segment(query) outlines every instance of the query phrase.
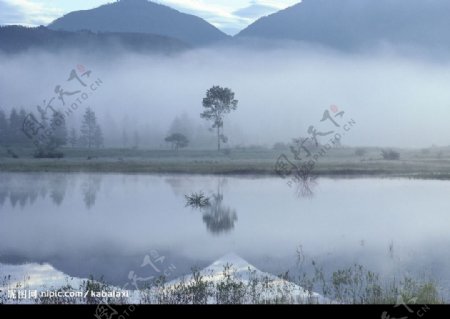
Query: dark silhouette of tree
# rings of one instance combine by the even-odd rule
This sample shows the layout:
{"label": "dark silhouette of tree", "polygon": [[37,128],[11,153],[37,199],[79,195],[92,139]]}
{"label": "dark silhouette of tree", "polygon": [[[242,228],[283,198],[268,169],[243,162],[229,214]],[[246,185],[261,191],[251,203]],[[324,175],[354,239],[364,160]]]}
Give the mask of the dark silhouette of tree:
{"label": "dark silhouette of tree", "polygon": [[1,108],[0,110],[0,146],[5,146],[5,148],[8,144],[8,131],[9,125],[8,120],[5,113]]}
{"label": "dark silhouette of tree", "polygon": [[212,129],[216,129],[217,135],[217,146],[219,152],[221,147],[221,142],[226,143],[228,141],[227,137],[223,134],[224,116],[232,111],[237,109],[238,101],[239,100],[235,100],[235,94],[228,88],[223,88],[219,86],[214,86],[206,92],[206,96],[203,100],[203,106],[205,109],[200,115],[200,117],[209,121],[213,121]]}
{"label": "dark silhouette of tree", "polygon": [[386,160],[399,160],[400,158],[400,153],[396,151],[392,150],[388,149],[390,150],[382,150],[381,153],[383,159]]}
{"label": "dark silhouette of tree", "polygon": [[367,150],[363,148],[357,148],[355,151],[355,155],[361,157],[365,156],[367,154]]}
{"label": "dark silhouette of tree", "polygon": [[86,147],[90,150],[95,144],[95,139],[97,127],[97,121],[95,113],[90,107],[88,107],[85,112],[83,119],[81,130],[81,134],[80,141],[82,145],[82,146]]}
{"label": "dark silhouette of tree", "polygon": [[180,148],[184,148],[188,146],[189,142],[189,141],[185,135],[179,133],[175,133],[165,138],[165,141],[172,144],[172,148],[174,148],[177,152]]}
{"label": "dark silhouette of tree", "polygon": [[27,116],[27,112],[25,110],[21,109],[18,115],[18,125],[20,125],[16,128],[17,134],[17,139],[18,137],[17,143],[22,146],[27,146],[31,145],[31,141],[29,139],[23,131],[23,124]]}
{"label": "dark silhouette of tree", "polygon": [[70,132],[70,135],[68,141],[72,148],[76,147],[78,144],[78,138],[77,133],[75,129],[76,128],[72,128]]}
{"label": "dark silhouette of tree", "polygon": [[53,114],[48,125],[48,121],[47,114],[40,108],[41,118],[41,122],[45,129],[46,133],[45,138],[40,139],[37,145],[37,149],[34,156],[38,158],[59,158],[64,156],[62,152],[57,149],[67,144],[67,131],[65,118],[62,113],[57,111],[53,113]]}
{"label": "dark silhouette of tree", "polygon": [[67,130],[66,123],[64,115],[60,112],[55,112],[52,117],[50,126],[51,128],[51,133],[52,146],[54,149],[58,148],[67,144],[67,134],[68,136]]}

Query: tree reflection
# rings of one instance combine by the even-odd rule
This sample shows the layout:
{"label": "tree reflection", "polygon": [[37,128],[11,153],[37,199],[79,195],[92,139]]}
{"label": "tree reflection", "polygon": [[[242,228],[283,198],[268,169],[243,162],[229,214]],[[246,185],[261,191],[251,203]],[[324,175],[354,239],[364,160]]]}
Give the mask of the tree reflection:
{"label": "tree reflection", "polygon": [[55,175],[57,176],[52,176],[49,183],[50,189],[50,198],[52,199],[53,203],[59,206],[61,205],[64,199],[66,192],[68,184],[68,182],[67,175]]}
{"label": "tree reflection", "polygon": [[[62,205],[66,196],[67,190],[69,187],[75,187],[73,183],[69,185],[69,181],[75,183],[75,178],[68,178],[72,175],[62,174],[43,174],[39,173],[13,174],[6,173],[0,175],[0,207],[9,203],[13,208],[18,206],[22,208],[28,205],[32,205],[38,198],[50,200],[54,204],[58,206]],[[85,177],[82,182],[81,188],[84,202],[87,208],[90,209],[95,205],[97,192],[99,191],[101,182],[101,176],[92,174]]]}
{"label": "tree reflection", "polygon": [[223,205],[223,195],[219,192],[213,195],[210,205],[205,208],[203,215],[203,220],[206,225],[208,230],[213,234],[219,234],[228,232],[234,229],[235,223],[237,220],[237,214],[235,210]]}
{"label": "tree reflection", "polygon": [[5,201],[8,196],[8,192],[3,189],[0,188],[0,207],[3,206],[3,205]]}
{"label": "tree reflection", "polygon": [[208,197],[205,205],[196,205],[195,196],[200,197],[203,193],[186,196],[187,202],[187,206],[200,210],[203,214],[203,220],[209,232],[216,235],[229,232],[234,229],[235,223],[237,220],[237,214],[235,210],[223,204],[224,197],[222,191],[222,187],[226,182],[226,180],[219,180],[217,184],[217,191],[209,197]]}
{"label": "tree reflection", "polygon": [[[300,198],[312,198],[314,195],[313,189],[317,184],[317,176],[314,172],[315,162],[300,163],[299,165],[289,160],[287,156],[283,154],[278,159],[275,166],[275,171],[280,177],[284,179],[289,179],[287,184],[291,187],[295,187],[296,195]],[[298,155],[297,153],[293,151],[294,155]]]}
{"label": "tree reflection", "polygon": [[92,174],[93,175],[88,175],[84,181],[83,181],[81,189],[82,189],[84,203],[88,209],[92,208],[95,205],[96,199],[97,194],[100,189],[101,181],[101,176]]}
{"label": "tree reflection", "polygon": [[0,206],[2,206],[9,201],[9,202],[12,207],[16,207],[18,205],[23,209],[27,204],[31,204],[35,201],[39,194],[39,189],[43,183],[42,179],[38,179],[35,175],[26,175],[24,174],[14,175],[14,179],[11,174],[6,174],[0,177]]}
{"label": "tree reflection", "polygon": [[296,195],[300,198],[310,198],[314,197],[314,189],[317,185],[317,176],[311,173],[311,171],[303,171],[302,169],[298,169],[294,174],[291,181],[295,188]]}
{"label": "tree reflection", "polygon": [[3,206],[6,200],[8,199],[9,195],[9,186],[11,178],[12,177],[8,174],[1,174],[0,177],[0,206]]}
{"label": "tree reflection", "polygon": [[178,196],[182,195],[192,187],[193,182],[191,178],[184,176],[182,177],[179,176],[175,177],[169,177],[165,179],[165,182],[169,184],[173,192],[176,196]]}

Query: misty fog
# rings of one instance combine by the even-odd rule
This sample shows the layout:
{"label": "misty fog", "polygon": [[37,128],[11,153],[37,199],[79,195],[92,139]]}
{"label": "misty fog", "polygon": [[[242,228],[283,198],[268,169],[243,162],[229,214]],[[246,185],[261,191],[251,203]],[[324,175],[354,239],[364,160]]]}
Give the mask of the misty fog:
{"label": "misty fog", "polygon": [[344,53],[302,44],[279,44],[278,48],[245,47],[220,45],[172,55],[143,55],[128,53],[98,56],[83,51],[55,53],[41,52],[29,52],[23,55],[0,55],[0,108],[8,112],[14,107],[36,112],[36,105],[53,97],[56,84],[64,86],[71,70],[80,63],[92,71],[92,77],[101,79],[103,83],[89,101],[67,118],[68,129],[79,128],[85,107],[91,106],[96,113],[105,135],[105,147],[122,146],[125,134],[131,141],[137,133],[142,148],[165,148],[164,141],[175,117],[183,118],[191,133],[191,148],[214,148],[214,133],[208,131],[210,124],[199,118],[202,111],[202,100],[207,90],[214,85],[226,86],[234,91],[239,102],[238,109],[225,119],[224,132],[229,138],[228,147],[262,145],[270,147],[277,142],[290,142],[293,137],[306,136],[309,125],[319,127],[324,110],[334,105],[345,111],[347,119],[354,119],[359,125],[342,140],[343,145],[416,147],[441,146],[449,145],[448,120],[450,113],[450,90],[446,89],[450,79],[450,63],[412,55],[407,58],[394,48],[384,48],[362,53]]}

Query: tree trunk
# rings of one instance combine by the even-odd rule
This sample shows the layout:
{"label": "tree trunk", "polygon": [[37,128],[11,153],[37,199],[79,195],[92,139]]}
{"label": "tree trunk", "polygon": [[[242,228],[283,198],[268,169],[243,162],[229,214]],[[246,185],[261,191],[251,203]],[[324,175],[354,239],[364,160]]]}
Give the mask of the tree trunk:
{"label": "tree trunk", "polygon": [[220,126],[218,126],[217,129],[218,146],[218,152],[220,152]]}

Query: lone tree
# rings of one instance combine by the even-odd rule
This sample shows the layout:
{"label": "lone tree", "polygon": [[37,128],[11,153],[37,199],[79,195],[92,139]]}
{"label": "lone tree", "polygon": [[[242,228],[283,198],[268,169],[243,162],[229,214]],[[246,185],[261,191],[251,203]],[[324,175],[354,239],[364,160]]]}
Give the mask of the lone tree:
{"label": "lone tree", "polygon": [[89,149],[91,149],[96,143],[96,139],[98,131],[98,127],[95,113],[94,112],[90,107],[88,107],[83,117],[83,120],[81,130],[81,136],[80,140],[81,144]]}
{"label": "lone tree", "polygon": [[203,106],[205,109],[200,115],[200,117],[209,121],[213,121],[212,129],[216,128],[217,134],[218,151],[220,152],[221,142],[226,143],[228,139],[223,133],[223,122],[224,116],[232,111],[237,109],[238,102],[235,98],[235,93],[228,88],[223,88],[219,86],[214,86],[206,92],[206,96],[203,100]]}
{"label": "lone tree", "polygon": [[172,148],[174,148],[177,152],[179,149],[180,148],[184,148],[188,146],[189,142],[189,141],[186,136],[180,133],[175,133],[165,138],[165,141],[172,144]]}

